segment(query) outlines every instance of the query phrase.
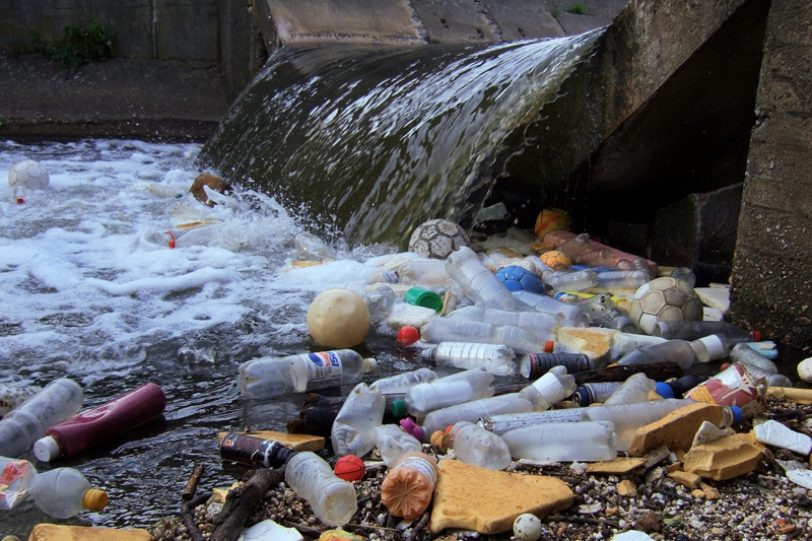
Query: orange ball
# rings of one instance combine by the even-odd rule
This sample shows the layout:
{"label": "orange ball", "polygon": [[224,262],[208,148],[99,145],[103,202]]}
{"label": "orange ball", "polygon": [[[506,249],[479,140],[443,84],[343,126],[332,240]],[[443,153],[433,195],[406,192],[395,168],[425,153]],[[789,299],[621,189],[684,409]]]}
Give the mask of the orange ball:
{"label": "orange ball", "polygon": [[337,460],[333,469],[336,476],[347,481],[354,481],[363,479],[365,472],[365,466],[363,461],[358,456],[351,454],[343,456]]}
{"label": "orange ball", "polygon": [[539,257],[542,262],[553,270],[563,270],[570,267],[572,263],[569,257],[563,252],[556,250],[553,250],[542,253]]}

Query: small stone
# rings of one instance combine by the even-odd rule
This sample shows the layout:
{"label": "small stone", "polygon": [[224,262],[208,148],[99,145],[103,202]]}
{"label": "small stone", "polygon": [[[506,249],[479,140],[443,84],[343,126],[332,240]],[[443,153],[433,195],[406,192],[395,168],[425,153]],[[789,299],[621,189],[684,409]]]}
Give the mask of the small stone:
{"label": "small stone", "polygon": [[633,481],[627,479],[617,484],[617,491],[620,496],[627,497],[633,497],[637,496],[637,488]]}
{"label": "small stone", "polygon": [[647,511],[638,518],[635,523],[635,527],[645,532],[658,532],[662,530],[663,526],[663,519],[659,514],[653,511]]}
{"label": "small stone", "polygon": [[4,537],[3,537],[2,541],[20,541],[19,537],[18,537],[14,535],[8,535]]}
{"label": "small stone", "polygon": [[699,484],[699,486],[705,498],[710,500],[714,500],[720,498],[720,494],[718,490],[714,487],[704,482]]}
{"label": "small stone", "polygon": [[678,471],[673,471],[668,474],[668,477],[678,483],[686,487],[693,489],[698,487],[700,483],[702,478],[694,473],[677,470]]}

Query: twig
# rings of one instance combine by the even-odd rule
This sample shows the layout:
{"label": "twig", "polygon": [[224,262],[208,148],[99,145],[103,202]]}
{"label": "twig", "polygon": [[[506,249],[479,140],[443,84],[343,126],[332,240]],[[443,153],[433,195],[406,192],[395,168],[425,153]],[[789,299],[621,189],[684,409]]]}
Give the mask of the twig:
{"label": "twig", "polygon": [[558,515],[552,515],[547,517],[547,521],[562,522],[567,522],[579,524],[604,525],[608,525],[616,528],[620,527],[618,522],[610,519],[603,518],[573,517]]}
{"label": "twig", "polygon": [[185,500],[189,500],[194,496],[204,471],[204,464],[196,464],[182,492],[182,498]]}
{"label": "twig", "polygon": [[291,527],[296,529],[302,533],[317,537],[321,535],[322,531],[317,529],[306,525],[289,521],[282,521],[283,526]]}
{"label": "twig", "polygon": [[183,522],[192,541],[206,541],[193,518],[193,509],[202,504],[210,498],[212,494],[211,492],[206,492],[195,497],[184,501],[181,506],[181,510],[180,514]]}
{"label": "twig", "polygon": [[271,486],[279,483],[283,478],[283,469],[266,469],[262,468],[254,472],[248,481],[229,492],[226,502],[217,518],[217,526],[210,537],[210,541],[236,541],[243,529],[246,521],[256,506]]}

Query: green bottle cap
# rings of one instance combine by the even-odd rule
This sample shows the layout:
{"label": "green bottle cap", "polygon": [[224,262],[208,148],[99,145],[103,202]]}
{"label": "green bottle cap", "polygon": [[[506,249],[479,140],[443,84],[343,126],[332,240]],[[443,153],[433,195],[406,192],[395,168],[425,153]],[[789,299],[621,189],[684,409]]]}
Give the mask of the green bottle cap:
{"label": "green bottle cap", "polygon": [[420,287],[412,287],[404,294],[404,301],[410,304],[424,307],[432,309],[439,313],[442,311],[443,305],[443,301],[437,293],[428,289]]}
{"label": "green bottle cap", "polygon": [[392,415],[396,418],[405,418],[408,414],[408,407],[404,399],[395,399],[390,405],[390,411]]}

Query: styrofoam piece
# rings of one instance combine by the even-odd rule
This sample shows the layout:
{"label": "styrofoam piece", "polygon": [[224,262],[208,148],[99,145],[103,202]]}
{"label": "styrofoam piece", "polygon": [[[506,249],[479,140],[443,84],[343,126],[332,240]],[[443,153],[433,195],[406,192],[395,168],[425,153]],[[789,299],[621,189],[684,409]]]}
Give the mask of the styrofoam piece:
{"label": "styrofoam piece", "polygon": [[798,469],[794,470],[787,471],[787,476],[790,480],[799,485],[805,488],[812,490],[812,471],[805,469]]}
{"label": "styrofoam piece", "polygon": [[757,441],[770,445],[787,449],[805,456],[809,455],[812,448],[812,438],[805,434],[794,431],[777,421],[773,420],[769,420],[754,427],[753,431]]}
{"label": "styrofoam piece", "polygon": [[812,382],[812,356],[803,360],[798,364],[797,369],[798,374],[800,378],[804,381],[808,383]]}
{"label": "styrofoam piece", "polygon": [[237,541],[304,541],[304,538],[300,532],[294,528],[285,527],[269,519],[266,519],[243,531]]}
{"label": "styrofoam piece", "polygon": [[617,534],[611,538],[611,541],[654,541],[652,537],[641,531],[637,530],[631,530]]}
{"label": "styrofoam piece", "polygon": [[724,314],[728,312],[730,305],[730,293],[729,288],[715,287],[699,287],[694,289],[697,295],[704,305],[717,309]]}

